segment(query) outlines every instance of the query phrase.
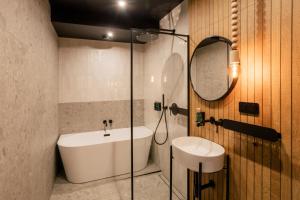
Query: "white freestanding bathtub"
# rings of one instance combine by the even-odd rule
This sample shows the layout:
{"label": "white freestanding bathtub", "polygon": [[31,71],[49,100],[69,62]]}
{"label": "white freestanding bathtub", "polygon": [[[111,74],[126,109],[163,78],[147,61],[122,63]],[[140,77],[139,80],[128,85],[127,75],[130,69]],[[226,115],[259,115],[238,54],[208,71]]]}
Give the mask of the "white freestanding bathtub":
{"label": "white freestanding bathtub", "polygon": [[[131,166],[130,145],[130,128],[124,128],[109,130],[105,133],[110,133],[110,136],[104,136],[105,132],[103,131],[87,132],[61,135],[57,143],[59,148],[67,178],[71,183],[81,183],[105,178],[123,174],[130,173]],[[134,133],[134,171],[138,171],[146,167],[148,160],[151,143],[153,132],[145,127],[134,127],[133,131]]]}

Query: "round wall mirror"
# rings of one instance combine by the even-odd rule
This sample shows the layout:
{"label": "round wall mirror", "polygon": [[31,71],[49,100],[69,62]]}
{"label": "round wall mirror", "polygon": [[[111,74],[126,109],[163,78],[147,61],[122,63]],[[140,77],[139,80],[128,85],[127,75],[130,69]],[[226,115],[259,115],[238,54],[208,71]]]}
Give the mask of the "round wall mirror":
{"label": "round wall mirror", "polygon": [[191,62],[190,76],[193,88],[196,93],[203,99],[207,101],[213,101],[221,99],[228,95],[233,88],[236,82],[236,78],[233,78],[230,72],[229,68],[230,64],[229,62],[229,58],[231,47],[231,41],[227,39],[222,37],[214,36],[215,37],[206,38],[198,45],[193,54]]}

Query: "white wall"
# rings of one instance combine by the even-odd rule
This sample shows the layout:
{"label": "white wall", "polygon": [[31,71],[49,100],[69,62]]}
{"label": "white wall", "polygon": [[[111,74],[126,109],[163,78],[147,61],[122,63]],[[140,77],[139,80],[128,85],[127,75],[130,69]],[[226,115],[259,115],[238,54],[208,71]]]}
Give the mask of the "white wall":
{"label": "white wall", "polygon": [[[59,41],[59,103],[82,102],[110,101],[121,100],[130,100],[130,44],[113,42],[76,39],[60,38]],[[135,99],[143,99],[143,45],[135,45],[134,52],[134,78],[137,83],[134,87],[135,91]]]}

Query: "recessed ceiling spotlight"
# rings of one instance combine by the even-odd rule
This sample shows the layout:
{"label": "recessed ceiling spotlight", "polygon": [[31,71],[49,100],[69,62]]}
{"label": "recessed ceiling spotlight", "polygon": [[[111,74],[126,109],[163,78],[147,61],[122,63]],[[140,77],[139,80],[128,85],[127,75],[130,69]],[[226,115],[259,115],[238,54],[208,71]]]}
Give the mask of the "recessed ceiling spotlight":
{"label": "recessed ceiling spotlight", "polygon": [[112,34],[114,33],[110,31],[108,32],[107,33],[108,38],[112,38],[114,35]]}
{"label": "recessed ceiling spotlight", "polygon": [[127,4],[125,0],[118,0],[118,6],[122,8],[125,8]]}
{"label": "recessed ceiling spotlight", "polygon": [[103,34],[103,39],[107,40],[111,40],[112,39],[114,35],[113,32],[110,31],[108,32],[104,35]]}

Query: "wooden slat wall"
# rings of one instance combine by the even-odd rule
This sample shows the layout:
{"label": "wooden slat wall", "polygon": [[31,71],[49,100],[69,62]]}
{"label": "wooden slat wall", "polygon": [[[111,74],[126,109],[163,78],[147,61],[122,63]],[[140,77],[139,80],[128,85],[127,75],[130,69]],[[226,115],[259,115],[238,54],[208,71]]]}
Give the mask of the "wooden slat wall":
{"label": "wooden slat wall", "polygon": [[[238,83],[230,95],[221,101],[211,103],[201,100],[191,89],[191,135],[207,138],[224,146],[231,159],[230,172],[230,199],[268,200],[275,199],[288,200],[300,200],[300,38],[300,0],[239,0],[240,16],[239,15],[240,25],[239,46],[241,61],[241,68]],[[218,35],[231,38],[230,0],[189,0],[189,8],[191,47],[191,53],[200,41],[209,36]],[[206,112],[207,117],[225,118],[273,128],[282,133],[283,138],[281,143],[272,144],[269,142],[220,128],[219,133],[215,133],[215,128],[209,124],[199,128],[195,124],[195,117],[196,107]],[[204,183],[213,178],[217,186],[213,189],[208,189],[203,192],[203,199],[208,200],[216,200],[225,199],[225,172],[221,172],[213,174],[205,174],[203,178]],[[260,115],[257,117],[241,115],[238,110],[238,101],[256,102],[260,104]],[[191,173],[191,184],[194,179]]]}
{"label": "wooden slat wall", "polygon": [[300,136],[300,108],[300,77],[300,36],[300,1],[294,0],[293,3],[292,34],[292,197],[294,200],[299,199],[300,195]]}

